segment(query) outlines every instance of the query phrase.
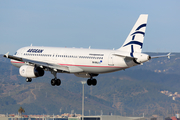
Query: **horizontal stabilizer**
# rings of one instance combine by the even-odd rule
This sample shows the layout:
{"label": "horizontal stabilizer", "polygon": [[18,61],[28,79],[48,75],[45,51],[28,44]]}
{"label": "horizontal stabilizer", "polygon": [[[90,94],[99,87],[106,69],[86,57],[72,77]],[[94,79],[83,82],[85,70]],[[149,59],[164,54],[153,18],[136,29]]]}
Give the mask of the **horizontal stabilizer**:
{"label": "horizontal stabilizer", "polygon": [[170,59],[170,56],[174,56],[176,55],[171,55],[171,53],[166,54],[168,55],[163,55],[155,56],[151,56],[152,60],[154,58],[167,57]]}

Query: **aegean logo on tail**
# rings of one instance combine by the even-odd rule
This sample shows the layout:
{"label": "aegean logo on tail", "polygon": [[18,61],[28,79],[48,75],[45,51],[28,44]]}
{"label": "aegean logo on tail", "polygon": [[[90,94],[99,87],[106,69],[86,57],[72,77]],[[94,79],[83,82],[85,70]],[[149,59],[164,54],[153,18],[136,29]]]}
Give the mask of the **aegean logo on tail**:
{"label": "aegean logo on tail", "polygon": [[134,41],[136,34],[143,34],[141,35],[145,36],[145,32],[140,31],[136,31],[139,30],[143,27],[146,27],[146,24],[143,24],[139,26],[134,33],[131,34],[132,38],[132,41],[131,41],[123,46],[124,47],[128,45],[133,44],[140,45],[142,49],[143,43],[138,41]]}

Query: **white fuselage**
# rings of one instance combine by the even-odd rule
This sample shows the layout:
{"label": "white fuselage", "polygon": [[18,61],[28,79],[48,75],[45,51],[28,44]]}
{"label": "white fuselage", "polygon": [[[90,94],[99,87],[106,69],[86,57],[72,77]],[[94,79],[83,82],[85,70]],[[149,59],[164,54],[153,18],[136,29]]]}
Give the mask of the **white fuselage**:
{"label": "white fuselage", "polygon": [[[14,56],[33,60],[41,62],[46,62],[46,63],[59,65],[61,67],[63,66],[74,67],[75,70],[68,73],[93,73],[95,74],[112,72],[125,69],[136,65],[138,65],[131,60],[129,61],[124,58],[126,57],[122,57],[113,55],[115,53],[121,53],[121,51],[117,50],[107,50],[93,49],[73,48],[68,48],[50,47],[28,46],[30,47],[24,47],[18,50],[16,54]],[[14,66],[19,67],[20,67],[26,63],[15,61],[16,60],[11,60],[11,62]]]}

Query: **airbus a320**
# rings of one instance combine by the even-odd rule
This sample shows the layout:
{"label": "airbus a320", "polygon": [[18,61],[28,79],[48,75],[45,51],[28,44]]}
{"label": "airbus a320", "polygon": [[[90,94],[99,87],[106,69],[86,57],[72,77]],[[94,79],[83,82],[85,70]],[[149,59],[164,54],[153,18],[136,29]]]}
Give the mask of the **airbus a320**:
{"label": "airbus a320", "polygon": [[161,57],[170,56],[170,54],[161,56],[151,56],[147,54],[142,53],[142,50],[145,33],[147,22],[148,14],[141,14],[138,19],[128,36],[124,43],[120,48],[115,50],[95,49],[70,48],[54,47],[50,47],[30,46],[21,48],[13,55],[9,55],[9,52],[4,55],[4,57],[11,59],[11,63],[15,66],[19,68],[19,72],[22,77],[25,77],[27,82],[31,82],[33,77],[34,78],[43,76],[45,72],[43,71],[50,71],[55,77],[50,81],[52,86],[58,85],[57,86],[61,85],[61,80],[57,78],[57,73],[70,73],[75,75],[79,77],[88,78],[87,83],[89,86],[91,85],[95,86],[97,84],[97,80],[94,78],[100,74],[118,71],[127,69],[134,66],[139,65],[150,60],[150,59],[155,58]]}

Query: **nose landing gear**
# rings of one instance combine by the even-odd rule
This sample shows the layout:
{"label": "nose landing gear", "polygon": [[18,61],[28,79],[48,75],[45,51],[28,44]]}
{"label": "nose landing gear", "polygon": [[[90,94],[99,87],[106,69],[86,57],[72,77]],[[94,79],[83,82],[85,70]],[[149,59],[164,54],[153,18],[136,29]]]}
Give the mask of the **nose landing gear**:
{"label": "nose landing gear", "polygon": [[26,78],[26,82],[31,82],[32,80],[32,78]]}

